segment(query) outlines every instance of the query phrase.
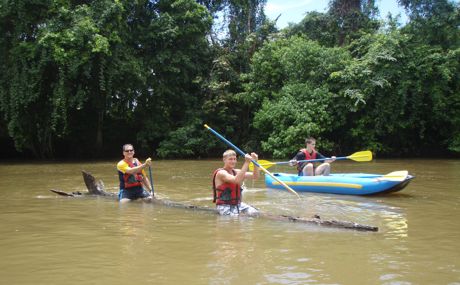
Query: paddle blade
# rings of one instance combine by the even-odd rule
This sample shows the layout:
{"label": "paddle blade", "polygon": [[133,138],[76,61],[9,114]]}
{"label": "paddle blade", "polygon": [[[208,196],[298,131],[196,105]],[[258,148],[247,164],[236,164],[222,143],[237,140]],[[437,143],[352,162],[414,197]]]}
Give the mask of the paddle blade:
{"label": "paddle blade", "polygon": [[377,178],[377,180],[382,181],[393,181],[400,182],[404,181],[407,177],[408,176],[408,172],[407,170],[404,170],[400,171],[395,171],[387,174],[379,178]]}
{"label": "paddle blade", "polygon": [[[267,169],[268,168],[269,168],[274,165],[275,165],[275,163],[265,160],[258,160],[257,162],[262,166]],[[249,166],[249,170],[252,171],[254,170],[254,164],[251,162]]]}
{"label": "paddle blade", "polygon": [[372,152],[368,150],[364,151],[362,151],[351,154],[353,155],[347,156],[347,158],[355,161],[362,162],[371,161],[372,159]]}

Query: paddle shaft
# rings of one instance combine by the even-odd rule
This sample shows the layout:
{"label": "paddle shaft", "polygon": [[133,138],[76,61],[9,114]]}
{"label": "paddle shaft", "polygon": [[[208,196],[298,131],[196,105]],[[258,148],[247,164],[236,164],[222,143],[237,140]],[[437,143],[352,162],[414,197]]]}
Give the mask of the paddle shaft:
{"label": "paddle shaft", "polygon": [[154,195],[154,189],[153,182],[152,173],[151,166],[149,166],[149,175],[151,187],[151,192],[153,198]]}
{"label": "paddle shaft", "polygon": [[[332,158],[321,158],[319,159],[302,160],[298,160],[295,162],[314,162],[327,160]],[[273,164],[288,164],[291,162],[287,161],[283,161],[285,162],[273,162]],[[349,159],[348,157],[336,157],[336,160],[342,160]]]}
{"label": "paddle shaft", "polygon": [[[256,161],[252,159],[251,158],[251,162],[257,166],[265,173],[270,176],[275,180],[285,187],[288,190],[294,194],[300,199],[300,196],[291,188],[285,183],[276,177],[263,167]],[[204,126],[214,134],[220,139],[228,145],[230,146],[242,156],[244,157],[245,153],[240,149],[217,132],[205,124]]]}
{"label": "paddle shaft", "polygon": [[[214,130],[207,125],[205,124],[204,126],[214,134],[220,139],[226,143],[226,144],[230,146],[235,150],[242,156],[244,157],[245,155],[245,153],[240,149],[232,143],[229,141],[224,137]],[[256,161],[252,161],[255,165],[260,166]]]}

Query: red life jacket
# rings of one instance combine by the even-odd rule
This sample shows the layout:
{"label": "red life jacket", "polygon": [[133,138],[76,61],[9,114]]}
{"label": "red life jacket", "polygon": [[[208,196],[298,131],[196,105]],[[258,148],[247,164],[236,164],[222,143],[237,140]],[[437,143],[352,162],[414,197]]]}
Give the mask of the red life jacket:
{"label": "red life jacket", "polygon": [[[142,170],[139,170],[141,171],[133,174],[131,174],[125,173],[123,176],[124,183],[124,187],[126,188],[130,188],[143,185],[142,184],[142,182],[144,178],[142,172]],[[138,165],[137,164],[124,161],[127,162],[130,168],[136,167]]]}
{"label": "red life jacket", "polygon": [[[224,170],[222,167],[214,171],[213,178],[213,195],[214,193],[213,202],[217,205],[238,205],[241,200],[241,194],[242,190],[239,184],[225,183],[217,187],[215,182],[216,176],[218,171]],[[232,170],[233,176],[236,176],[236,171]]]}
{"label": "red life jacket", "polygon": [[[305,155],[305,160],[309,160],[316,159],[317,155],[317,152],[313,150],[312,154],[311,154],[306,150],[308,149],[303,149],[299,150]],[[309,163],[307,162],[297,163],[297,168],[300,172],[305,164],[305,163]]]}

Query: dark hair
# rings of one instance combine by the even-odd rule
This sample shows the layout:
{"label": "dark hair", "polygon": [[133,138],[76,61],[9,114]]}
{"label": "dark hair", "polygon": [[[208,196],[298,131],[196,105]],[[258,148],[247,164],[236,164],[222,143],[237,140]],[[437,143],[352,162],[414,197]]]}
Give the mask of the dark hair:
{"label": "dark hair", "polygon": [[309,137],[305,139],[305,144],[309,144],[313,142],[314,140],[316,143],[316,139],[313,137]]}
{"label": "dark hair", "polygon": [[125,147],[128,146],[134,147],[133,146],[132,144],[125,144],[122,146],[122,150],[125,151]]}

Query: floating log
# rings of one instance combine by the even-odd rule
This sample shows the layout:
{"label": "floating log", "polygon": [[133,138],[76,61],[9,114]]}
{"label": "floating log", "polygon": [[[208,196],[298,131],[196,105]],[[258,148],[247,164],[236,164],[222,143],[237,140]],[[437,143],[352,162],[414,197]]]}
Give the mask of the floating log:
{"label": "floating log", "polygon": [[[333,228],[337,228],[361,231],[369,231],[376,232],[378,231],[378,227],[360,224],[346,221],[330,220],[323,220],[319,215],[315,215],[311,218],[304,218],[285,215],[274,215],[266,213],[261,213],[256,216],[259,217],[277,221],[291,222],[307,224]],[[82,171],[84,181],[88,191],[87,193],[75,192],[70,192],[70,193],[59,190],[51,189],[53,193],[63,196],[70,197],[99,196],[110,198],[117,199],[118,195],[104,190],[104,183],[100,180],[97,182],[93,175],[86,171]],[[146,201],[170,207],[187,209],[214,213],[218,214],[218,212],[215,208],[203,207],[181,203],[155,197],[152,199]]]}

